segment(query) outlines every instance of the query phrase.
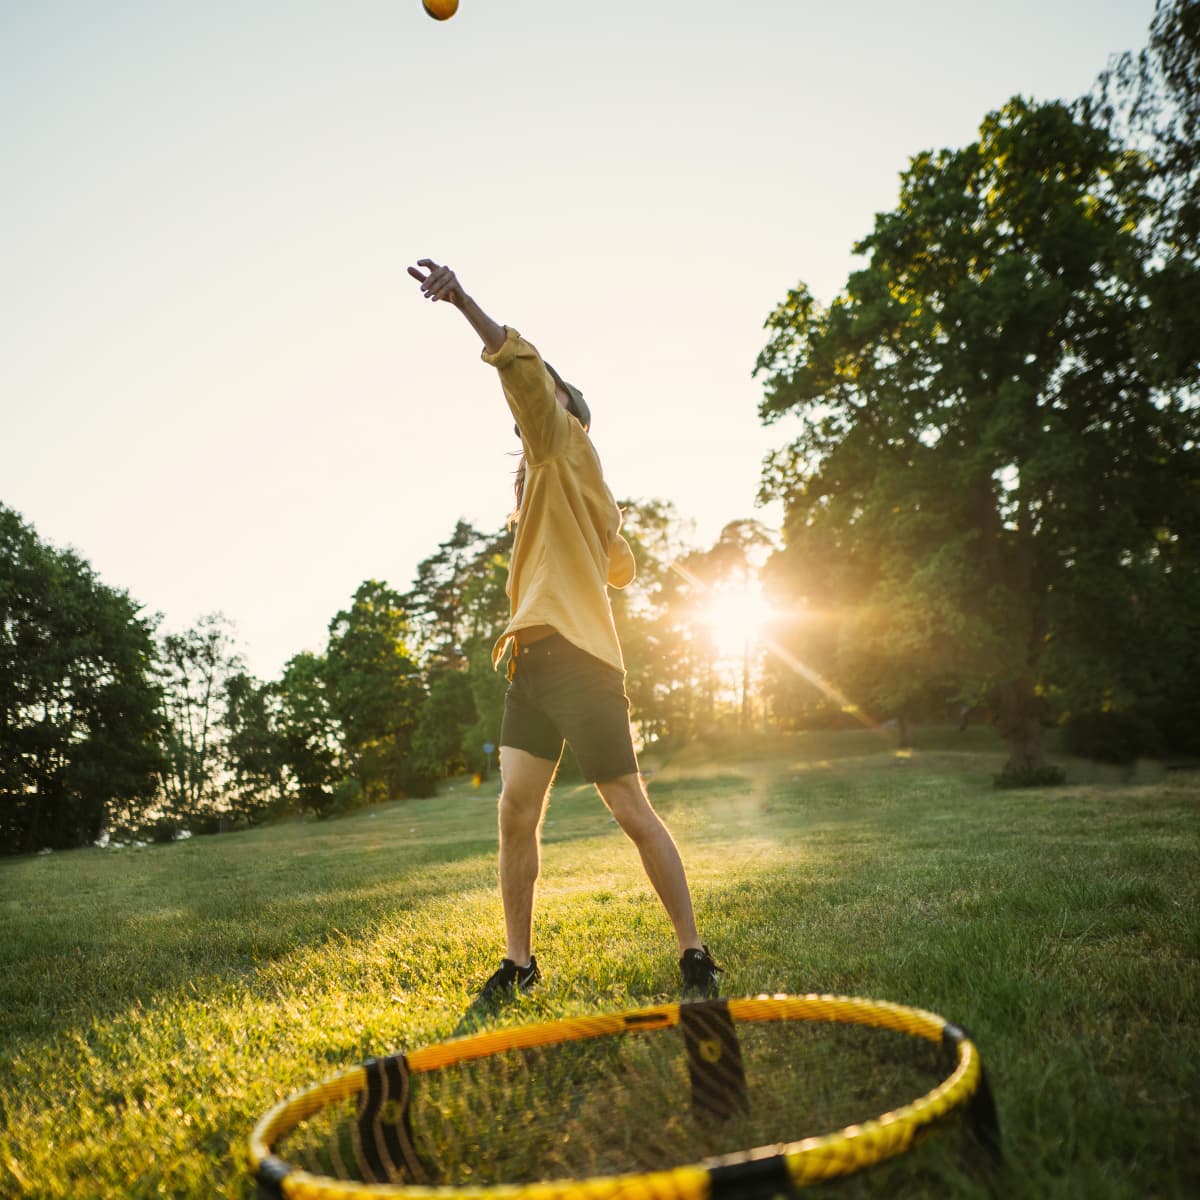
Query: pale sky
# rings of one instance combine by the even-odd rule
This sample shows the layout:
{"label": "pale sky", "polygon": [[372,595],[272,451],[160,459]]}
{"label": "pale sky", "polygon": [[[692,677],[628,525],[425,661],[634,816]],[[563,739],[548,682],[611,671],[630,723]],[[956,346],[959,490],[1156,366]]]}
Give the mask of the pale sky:
{"label": "pale sky", "polygon": [[753,368],[767,315],[799,279],[827,302],[841,289],[875,213],[895,206],[899,175],[916,152],[970,142],[983,116],[1017,93],[1043,100],[1085,92],[1112,53],[1144,44],[1154,0],[849,0],[825,5],[796,0],[464,0],[452,21],[430,21],[418,0],[76,0],[0,0],[0,500],[177,630],[216,609],[235,621],[251,669],[270,679],[296,651],[323,648],[328,622],[367,577],[404,589],[460,517],[492,531],[509,510],[516,443],[493,369],[479,363],[477,338],[453,308],[424,302],[404,267],[425,255],[450,264],[486,311],[527,335],[590,402],[595,443],[616,496],[671,500],[705,546],[730,519],[779,516],[753,507],[763,454],[786,441],[787,427],[760,428]]}

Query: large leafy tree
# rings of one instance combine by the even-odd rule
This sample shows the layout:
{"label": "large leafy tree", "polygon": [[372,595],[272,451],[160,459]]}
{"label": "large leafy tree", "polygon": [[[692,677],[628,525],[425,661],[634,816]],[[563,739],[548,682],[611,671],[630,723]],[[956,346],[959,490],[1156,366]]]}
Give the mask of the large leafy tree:
{"label": "large leafy tree", "polygon": [[413,640],[419,647],[428,666],[459,668],[465,663],[465,647],[471,615],[467,606],[467,585],[491,550],[494,539],[460,519],[450,537],[439,545],[434,553],[419,563],[411,589],[404,596],[402,601],[412,627]]}
{"label": "large leafy tree", "polygon": [[466,670],[445,670],[438,675],[431,685],[419,715],[413,737],[413,755],[417,771],[434,779],[461,773],[468,765],[464,736],[476,724],[478,717],[472,693],[470,676]]}
{"label": "large leafy tree", "polygon": [[280,718],[279,685],[261,682],[244,671],[237,671],[226,681],[224,710],[222,718],[227,764],[224,794],[230,816],[237,822],[253,824],[270,814],[282,811],[286,804],[284,785],[284,762]]}
{"label": "large leafy tree", "polygon": [[338,785],[346,777],[346,764],[337,722],[332,710],[324,657],[305,651],[294,656],[286,664],[276,687],[278,699],[278,752],[285,797],[295,807],[322,817],[332,815],[338,807]]}
{"label": "large leafy tree", "polygon": [[496,758],[482,747],[498,743],[505,685],[504,676],[493,670],[491,660],[493,644],[508,621],[507,570],[513,539],[511,530],[488,534],[460,519],[450,537],[418,565],[413,584],[402,600],[413,626],[413,643],[420,654],[427,694],[413,739],[414,767],[435,777],[464,768],[483,773]]}
{"label": "large leafy tree", "polygon": [[[1200,375],[1200,175],[1200,0],[1158,0],[1146,47],[1120,55],[1102,75],[1095,90],[1077,104],[1081,112],[1104,123],[1113,135],[1144,153],[1153,203],[1144,230],[1157,249],[1158,265],[1153,282],[1158,295],[1157,317],[1143,326],[1153,368],[1163,380],[1190,379],[1194,387]],[[1169,604],[1147,595],[1146,621],[1161,631],[1167,653],[1150,662],[1138,693],[1146,697],[1142,714],[1152,718],[1168,748],[1195,755],[1200,749],[1200,706],[1194,681],[1200,669],[1200,638],[1196,634],[1194,597],[1200,592],[1195,556],[1179,537],[1166,537],[1162,549],[1173,586]]]}
{"label": "large leafy tree", "polygon": [[506,682],[503,674],[492,667],[493,645],[509,620],[509,601],[506,589],[512,542],[511,530],[487,539],[480,548],[463,583],[463,647],[466,664],[465,668],[475,720],[462,730],[461,754],[468,769],[485,775],[496,759],[493,752],[485,752],[484,746],[499,744]]}
{"label": "large leafy tree", "polygon": [[899,203],[855,249],[867,259],[829,308],[800,285],[769,318],[770,339],[756,367],[765,379],[762,419],[799,414],[801,433],[769,465],[763,489],[786,500],[786,555],[825,609],[840,609],[840,676],[879,708],[899,709],[950,683],[996,696],[1014,772],[1038,767],[1046,692],[1061,688],[1096,700],[1123,692],[1165,649],[1144,615],[1187,622],[1171,569],[1197,528],[1197,416],[1180,371],[1166,372],[1146,329],[1153,326],[1159,346],[1180,337],[1157,283],[1160,262],[1143,227],[1152,205],[1145,159],[1061,105],[1014,100],[986,119],[971,146],[916,156],[903,178]]}
{"label": "large leafy tree", "polygon": [[512,531],[488,534],[459,519],[450,537],[439,545],[435,553],[419,563],[412,586],[402,599],[412,621],[415,645],[420,650],[428,697],[421,711],[413,743],[415,767],[435,778],[465,768],[484,773],[494,757],[482,748],[498,742],[505,680],[491,668],[492,645],[508,620],[507,566],[512,544]]}
{"label": "large leafy tree", "polygon": [[160,758],[159,692],[152,671],[155,653],[152,627],[126,593],[105,586],[76,554],[51,548],[12,510],[0,505],[0,853],[23,853],[91,844],[116,821],[142,812],[152,801]]}
{"label": "large leafy tree", "polygon": [[410,769],[412,737],[424,692],[417,664],[409,649],[410,626],[402,595],[382,582],[370,580],[358,586],[350,606],[331,620],[324,666],[330,711],[338,723],[346,756],[366,798],[396,796],[414,784]]}

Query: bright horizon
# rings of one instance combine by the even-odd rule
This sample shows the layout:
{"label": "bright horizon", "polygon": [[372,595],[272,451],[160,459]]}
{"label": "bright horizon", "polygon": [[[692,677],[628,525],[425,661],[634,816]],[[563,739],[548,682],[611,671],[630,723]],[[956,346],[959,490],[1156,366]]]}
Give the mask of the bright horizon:
{"label": "bright horizon", "polygon": [[71,547],[175,631],[218,609],[236,624],[251,670],[272,679],[292,654],[324,646],[327,623],[367,577],[406,590],[417,566],[464,518],[483,530],[500,529],[510,502],[515,439],[493,370],[478,362],[479,342],[456,311],[425,303],[404,268],[425,255],[450,264],[487,313],[525,333],[587,397],[608,482],[617,498],[670,500],[704,546],[735,518],[778,519],[753,507],[762,455],[786,441],[787,426],[759,427],[753,368],[770,311],[800,279],[824,302],[839,292],[875,213],[895,206],[899,175],[918,151],[969,143],[984,116],[1014,95],[1071,99],[1087,90],[1112,54],[1144,45],[1154,0],[1017,0],[1006,7],[942,0],[901,7],[874,0],[823,7],[771,0],[746,8],[714,0],[569,4],[559,0],[464,0],[452,21],[433,23],[416,0],[240,5],[223,0],[185,11],[125,0],[101,6],[49,2],[0,7],[0,143],[8,171],[0,203],[0,496],[54,545]]}

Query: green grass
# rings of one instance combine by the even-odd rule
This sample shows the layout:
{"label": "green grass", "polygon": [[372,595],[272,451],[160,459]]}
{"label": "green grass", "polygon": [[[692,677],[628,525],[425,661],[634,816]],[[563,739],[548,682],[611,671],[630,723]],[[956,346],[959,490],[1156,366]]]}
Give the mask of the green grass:
{"label": "green grass", "polygon": [[[814,1190],[814,1196],[1190,1197],[1200,1191],[1200,1150],[1195,1109],[1200,1078],[1200,922],[1196,919],[1200,776],[1149,771],[1127,775],[1068,762],[1069,786],[1042,791],[999,792],[990,785],[1003,757],[989,730],[921,732],[911,758],[898,758],[865,732],[761,738],[688,750],[655,765],[650,794],[682,846],[704,935],[725,967],[726,994],[824,991],[881,997],[931,1009],[966,1026],[980,1045],[1000,1110],[1008,1164],[989,1178],[965,1166],[954,1136],[935,1137],[904,1158]],[[277,1098],[346,1064],[450,1036],[503,949],[495,883],[494,783],[320,824],[299,822],[161,846],[50,855],[0,863],[0,1195],[251,1197],[243,1143],[253,1123]],[[677,969],[670,931],[628,845],[588,788],[563,785],[547,819],[537,938],[545,985],[496,1019],[514,1022],[674,999]]]}

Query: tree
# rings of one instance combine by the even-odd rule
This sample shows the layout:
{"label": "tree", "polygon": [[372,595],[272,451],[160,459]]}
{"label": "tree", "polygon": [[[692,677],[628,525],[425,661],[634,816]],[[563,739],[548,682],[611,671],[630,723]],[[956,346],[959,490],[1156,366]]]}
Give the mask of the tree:
{"label": "tree", "polygon": [[1100,77],[1093,92],[1075,105],[1085,120],[1101,124],[1115,140],[1141,151],[1148,175],[1147,190],[1151,200],[1143,234],[1154,244],[1161,263],[1152,280],[1157,302],[1141,330],[1152,366],[1167,383],[1183,377],[1196,381],[1200,368],[1200,285],[1195,267],[1200,256],[1200,0],[1158,0],[1147,44],[1141,51],[1122,53]]}
{"label": "tree", "polygon": [[325,817],[335,813],[338,784],[345,778],[347,764],[342,750],[339,727],[331,709],[324,658],[302,651],[287,662],[277,687],[279,705],[278,722],[280,765],[285,794],[297,809]]}
{"label": "tree", "polygon": [[398,796],[418,781],[411,768],[412,737],[424,693],[417,665],[409,651],[410,626],[401,595],[385,584],[371,579],[358,586],[350,607],[338,613],[330,623],[325,665],[330,714],[336,719],[347,759],[366,799]]}
{"label": "tree", "polygon": [[421,648],[426,663],[431,666],[459,668],[464,665],[464,644],[469,616],[465,606],[466,585],[476,569],[482,554],[487,553],[492,539],[460,518],[450,538],[439,544],[437,551],[419,563],[412,587],[402,598],[402,603],[411,623],[415,641]]}
{"label": "tree", "polygon": [[100,583],[87,563],[71,552],[52,549],[12,510],[0,505],[0,853],[23,853],[91,844],[122,815],[140,814],[153,798],[160,759],[159,693],[152,672],[155,651],[152,627],[128,595]]}
{"label": "tree", "polygon": [[472,693],[471,679],[465,670],[445,670],[431,683],[414,730],[412,751],[416,769],[422,775],[439,778],[459,773],[468,766],[464,736],[477,723],[478,717]]}
{"label": "tree", "polygon": [[701,555],[692,555],[692,570],[703,586],[699,598],[699,624],[709,627],[711,651],[714,659],[730,648],[718,644],[733,634],[737,652],[735,661],[738,725],[742,732],[749,730],[752,676],[757,674],[763,651],[754,600],[758,592],[761,568],[775,544],[772,534],[757,520],[741,519],[726,523],[713,547]]}
{"label": "tree", "polygon": [[223,721],[228,770],[225,789],[225,798],[230,816],[236,821],[255,825],[266,815],[280,811],[285,807],[283,748],[280,727],[279,687],[262,682],[240,670],[226,681]]}
{"label": "tree", "polygon": [[511,531],[505,530],[481,542],[461,578],[461,632],[465,674],[475,715],[474,721],[461,730],[460,753],[467,770],[486,775],[490,757],[482,747],[499,744],[506,683],[503,673],[492,668],[492,648],[509,620],[509,603],[506,588],[513,536]]}
{"label": "tree", "polygon": [[1085,120],[1101,124],[1120,142],[1146,150],[1151,166],[1151,189],[1157,201],[1155,236],[1169,255],[1175,253],[1195,258],[1200,240],[1200,0],[1157,0],[1147,45],[1138,52],[1124,52],[1102,73],[1092,94],[1078,101],[1078,109]]}
{"label": "tree", "polygon": [[623,534],[629,542],[638,569],[635,578],[626,588],[610,593],[614,617],[626,667],[626,689],[631,701],[631,717],[647,744],[672,736],[683,737],[691,730],[693,699],[685,683],[690,678],[689,647],[684,629],[676,625],[676,599],[688,586],[677,570],[678,561],[689,552],[679,515],[671,503],[655,499],[621,501]]}
{"label": "tree", "polygon": [[165,721],[165,759],[162,777],[162,810],[160,821],[177,828],[197,829],[214,822],[223,806],[226,762],[222,708],[226,701],[228,681],[242,668],[242,659],[236,651],[233,625],[219,612],[205,616],[183,633],[169,634],[162,639],[160,655]]}
{"label": "tree", "polygon": [[[978,141],[963,149],[919,154],[903,177],[899,203],[855,249],[868,260],[829,308],[820,307],[802,284],[769,317],[770,339],[755,369],[765,377],[764,422],[795,411],[804,422],[798,438],[774,456],[764,476],[764,493],[785,499],[788,555],[821,563],[825,601],[840,608],[838,669],[893,711],[955,681],[967,692],[994,689],[1014,774],[1038,770],[1046,695],[1076,686],[1085,670],[1095,693],[1128,687],[1130,653],[1115,637],[1137,624],[1149,591],[1161,600],[1172,588],[1170,558],[1196,528],[1196,411],[1179,376],[1165,377],[1142,333],[1147,320],[1166,329],[1154,247],[1142,230],[1151,202],[1144,160],[1060,104],[1033,104],[1017,98],[984,121]],[[1136,644],[1152,660],[1162,655],[1147,632]]]}
{"label": "tree", "polygon": [[731,718],[744,728],[748,722],[752,687],[758,675],[761,647],[751,636],[736,646],[735,661],[723,658],[714,638],[713,600],[739,600],[755,588],[760,568],[773,537],[758,520],[729,521],[712,547],[701,551],[691,544],[692,531],[668,502],[649,500],[623,503],[624,529],[639,569],[631,586],[612,595],[614,617],[624,654],[633,719],[645,742],[689,738],[699,729],[709,729]]}

